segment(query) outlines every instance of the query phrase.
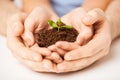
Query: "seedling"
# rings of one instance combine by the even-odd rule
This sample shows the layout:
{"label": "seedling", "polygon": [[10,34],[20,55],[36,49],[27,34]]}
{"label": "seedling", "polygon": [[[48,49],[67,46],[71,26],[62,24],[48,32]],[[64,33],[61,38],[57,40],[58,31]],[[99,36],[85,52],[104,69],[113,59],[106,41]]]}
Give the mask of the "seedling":
{"label": "seedling", "polygon": [[61,20],[62,19],[58,19],[58,20],[59,21],[55,22],[51,20],[48,20],[48,24],[53,28],[57,28],[58,29],[58,33],[60,29],[65,28],[69,29],[73,27],[69,25],[65,25]]}

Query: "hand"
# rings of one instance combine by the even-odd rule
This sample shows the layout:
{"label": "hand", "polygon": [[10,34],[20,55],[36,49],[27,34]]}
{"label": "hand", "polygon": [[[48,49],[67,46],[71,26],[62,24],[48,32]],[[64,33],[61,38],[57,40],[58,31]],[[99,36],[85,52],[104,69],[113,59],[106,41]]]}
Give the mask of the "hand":
{"label": "hand", "polygon": [[[65,72],[74,71],[82,69],[86,67],[103,57],[107,55],[109,52],[112,39],[111,36],[111,23],[107,20],[109,19],[102,18],[100,17],[105,17],[105,15],[103,15],[103,13],[98,14],[98,12],[96,12],[100,10],[95,11],[97,10],[94,11],[94,13],[97,15],[90,15],[95,17],[90,18],[94,21],[96,21],[95,25],[94,23],[95,33],[92,39],[92,40],[89,41],[86,45],[82,46],[81,46],[78,48],[70,51],[65,54],[64,59],[67,60],[57,65],[58,72]],[[66,43],[69,45],[65,46],[61,46],[62,49],[70,49],[70,43]],[[86,23],[89,21],[85,20],[84,19],[84,23]],[[92,23],[91,21],[90,23]],[[72,46],[74,46],[73,44]]]}
{"label": "hand", "polygon": [[[74,48],[78,48],[78,46],[81,45],[84,45],[92,38],[93,34],[94,30],[93,32],[93,27],[92,27],[94,22],[93,20],[93,23],[89,23],[89,21],[85,24],[87,24],[86,26],[82,20],[82,19],[84,16],[88,17],[92,17],[88,15],[91,14],[92,11],[88,12],[88,13],[82,8],[77,8],[73,10],[72,11],[61,18],[64,23],[68,25],[72,25],[79,33],[79,34],[76,41],[79,45],[78,44],[77,46],[76,42],[75,43],[76,46],[72,46],[73,43],[71,43],[71,48],[74,47]],[[58,53],[63,56],[64,56],[64,54],[70,49],[63,49],[59,47],[54,46],[56,45],[51,45],[53,46],[47,47],[52,51],[54,51]]]}
{"label": "hand", "polygon": [[[62,42],[61,41],[56,43],[56,47],[55,45],[50,46],[49,49],[53,51],[55,51],[61,55],[62,54],[63,56],[66,52],[71,50],[74,49],[78,48],[78,46],[82,46],[86,44],[87,44],[88,41],[93,37],[94,31],[93,24],[97,22],[97,20],[101,21],[102,20],[106,17],[102,16],[104,15],[104,12],[101,10],[97,8],[87,12],[84,12],[86,11],[82,8],[78,8],[72,11],[66,15],[62,17],[62,19],[64,23],[73,25],[73,26],[79,33],[78,37],[77,38],[76,42],[74,42],[74,47],[72,42],[71,44],[70,42],[69,46],[67,42],[66,43]],[[62,49],[62,45],[60,45],[63,44],[65,44],[65,46],[63,45],[65,47],[67,48]],[[98,15],[100,16],[97,16]]]}
{"label": "hand", "polygon": [[72,11],[61,18],[64,23],[70,25],[72,25],[79,33],[79,37],[76,39],[79,39],[79,45],[84,45],[86,43],[92,38],[93,34],[93,26],[92,28],[93,24],[86,23],[88,24],[86,25],[84,25],[82,20],[83,16],[91,17],[87,14],[91,13],[92,12],[87,13],[84,9],[80,7],[81,8],[77,8],[73,10]]}
{"label": "hand", "polygon": [[8,21],[7,37],[7,43],[8,47],[12,52],[14,56],[24,64],[30,68],[35,71],[46,72],[54,72],[55,70],[54,68],[55,64],[53,64],[50,60],[44,59],[43,58],[41,54],[34,51],[30,48],[26,47],[23,43],[23,39],[22,41],[21,35],[22,35],[24,30],[23,23],[26,17],[26,15],[22,13],[18,13],[20,14],[16,14],[11,17]]}
{"label": "hand", "polygon": [[58,20],[58,16],[52,11],[47,9],[47,8],[36,7],[34,10],[33,8],[33,10],[28,16],[25,20],[24,25],[25,28],[24,31],[22,38],[23,36],[24,42],[25,42],[27,46],[31,46],[35,43],[33,33],[37,33],[37,32],[42,30],[45,29],[49,29],[50,28],[47,23],[48,21],[48,20],[52,19],[50,20],[57,21]]}
{"label": "hand", "polygon": [[[24,28],[24,32],[22,36],[22,37],[24,41],[24,42],[26,45],[27,46],[31,47],[31,49],[41,54],[42,56],[46,56],[46,58],[52,60],[56,63],[58,63],[62,62],[62,58],[55,52],[51,53],[51,51],[49,49],[40,47],[36,44],[34,40],[34,36],[33,34],[38,32],[39,31],[43,30],[44,29],[50,29],[49,25],[47,24],[48,20],[51,20],[49,19],[56,21],[58,20],[58,16],[54,13],[47,9],[42,8],[38,7],[34,9],[28,16],[25,20],[24,24],[25,30]],[[36,45],[33,45],[34,44]]]}

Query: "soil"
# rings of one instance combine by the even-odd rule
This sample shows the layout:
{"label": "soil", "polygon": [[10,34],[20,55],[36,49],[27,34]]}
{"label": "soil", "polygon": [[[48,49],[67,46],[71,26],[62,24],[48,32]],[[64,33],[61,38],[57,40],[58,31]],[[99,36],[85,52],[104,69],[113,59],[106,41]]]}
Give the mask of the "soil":
{"label": "soil", "polygon": [[56,43],[58,41],[65,41],[72,42],[76,41],[76,36],[77,38],[78,32],[73,28],[69,29],[63,28],[58,31],[58,29],[54,28],[49,30],[39,31],[39,32],[34,34],[35,40],[37,44],[41,47],[47,47],[51,45]]}

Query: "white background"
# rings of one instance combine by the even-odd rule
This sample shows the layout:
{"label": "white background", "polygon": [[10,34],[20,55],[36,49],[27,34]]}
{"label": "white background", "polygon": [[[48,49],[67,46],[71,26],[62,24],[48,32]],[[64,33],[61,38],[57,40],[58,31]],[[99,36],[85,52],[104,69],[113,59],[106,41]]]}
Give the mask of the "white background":
{"label": "white background", "polygon": [[0,80],[120,80],[120,38],[114,41],[114,43],[112,45],[111,50],[109,55],[96,63],[84,70],[71,73],[63,74],[58,74],[44,73],[40,73],[34,72],[30,70],[18,62],[12,55],[10,51],[6,46],[6,38],[1,36],[0,37]]}

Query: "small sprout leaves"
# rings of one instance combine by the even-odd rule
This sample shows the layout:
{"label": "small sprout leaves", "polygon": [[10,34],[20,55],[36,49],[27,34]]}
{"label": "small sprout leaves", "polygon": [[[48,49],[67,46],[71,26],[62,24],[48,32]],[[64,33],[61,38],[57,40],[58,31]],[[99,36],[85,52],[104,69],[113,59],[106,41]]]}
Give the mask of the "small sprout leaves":
{"label": "small sprout leaves", "polygon": [[61,20],[60,18],[57,22],[51,21],[53,20],[48,20],[48,23],[51,27],[56,28],[58,29],[58,33],[60,29],[63,28],[69,29],[73,27],[69,25],[65,25]]}
{"label": "small sprout leaves", "polygon": [[52,20],[48,20],[48,24],[52,27],[54,28],[58,28],[57,24],[53,21]]}
{"label": "small sprout leaves", "polygon": [[73,27],[69,25],[64,25],[66,26],[61,26],[61,27],[69,29]]}

